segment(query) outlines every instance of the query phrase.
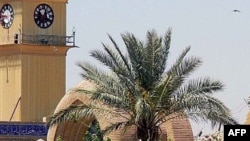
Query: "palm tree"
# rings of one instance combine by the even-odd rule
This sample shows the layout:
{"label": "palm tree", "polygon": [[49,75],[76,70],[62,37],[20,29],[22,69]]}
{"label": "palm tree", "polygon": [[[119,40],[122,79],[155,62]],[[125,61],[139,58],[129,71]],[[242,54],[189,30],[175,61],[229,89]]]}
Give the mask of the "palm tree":
{"label": "palm tree", "polygon": [[131,126],[136,126],[137,139],[144,141],[149,140],[151,141],[159,139],[160,131],[160,125],[171,119],[184,116],[197,121],[209,121],[213,126],[220,123],[225,124],[238,124],[231,116],[230,110],[219,100],[211,96],[215,92],[223,90],[224,86],[219,80],[213,80],[208,77],[202,77],[195,79],[188,79],[192,72],[200,66],[202,62],[199,57],[186,57],[188,52],[190,51],[190,47],[185,48],[175,62],[171,66],[167,65],[171,39],[171,29],[168,29],[164,37],[158,36],[154,29],[147,32],[146,42],[140,41],[131,33],[120,34],[125,44],[127,52],[124,53],[118,46],[114,40],[109,34],[108,36],[114,47],[103,44],[104,50],[92,50],[90,55],[109,69],[101,69],[90,63],[86,62],[82,62],[77,65],[84,71],[81,73],[82,79],[88,80],[96,85],[95,91],[89,91],[82,89],[76,90],[90,96],[94,103],[101,103],[110,108],[99,107],[95,104],[74,106],[64,109],[53,115],[48,123],[50,125],[58,124],[71,118],[73,114],[75,118],[83,118],[93,117],[95,113],[102,113],[111,114],[125,118],[126,120],[112,124],[104,130],[104,134],[120,128],[125,130]]}

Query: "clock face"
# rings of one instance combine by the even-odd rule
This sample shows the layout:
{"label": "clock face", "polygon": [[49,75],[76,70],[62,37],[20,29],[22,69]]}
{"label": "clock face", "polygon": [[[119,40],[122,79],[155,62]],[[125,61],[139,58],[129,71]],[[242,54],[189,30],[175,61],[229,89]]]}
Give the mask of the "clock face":
{"label": "clock face", "polygon": [[49,5],[45,4],[41,4],[37,6],[34,11],[34,21],[38,27],[39,26],[41,28],[47,28],[51,26],[53,22],[54,18],[54,14],[53,10]]}
{"label": "clock face", "polygon": [[1,25],[5,28],[7,29],[10,28],[13,22],[14,18],[14,11],[11,5],[10,4],[6,4],[2,6],[1,11]]}

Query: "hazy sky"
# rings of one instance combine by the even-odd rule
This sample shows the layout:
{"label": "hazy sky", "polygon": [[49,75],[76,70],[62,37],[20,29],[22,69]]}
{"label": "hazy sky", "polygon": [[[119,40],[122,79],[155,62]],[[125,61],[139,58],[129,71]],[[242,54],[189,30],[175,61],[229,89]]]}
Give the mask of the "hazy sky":
{"label": "hazy sky", "polygon": [[[172,40],[168,64],[172,64],[176,57],[188,46],[192,46],[188,56],[197,56],[202,58],[203,63],[199,69],[195,71],[193,77],[197,77],[208,76],[214,79],[217,79],[223,82],[225,86],[225,91],[213,95],[222,101],[231,109],[234,117],[241,123],[245,123],[248,107],[244,100],[250,96],[250,4],[250,0],[69,0],[67,7],[67,34],[70,35],[74,26],[76,30],[76,44],[80,48],[74,48],[69,50],[67,56],[66,83],[67,90],[78,84],[82,79],[79,74],[81,70],[75,63],[83,60],[91,62],[95,61],[89,56],[89,52],[94,49],[103,49],[101,43],[112,45],[108,38],[107,33],[111,35],[117,42],[120,47],[124,47],[120,34],[126,32],[133,32],[140,40],[145,40],[147,30],[155,29],[159,35],[164,35],[168,28],[172,27]],[[210,127],[203,123],[192,123],[194,135],[203,128],[204,132],[211,132]],[[241,10],[239,12],[231,12],[235,9]]]}

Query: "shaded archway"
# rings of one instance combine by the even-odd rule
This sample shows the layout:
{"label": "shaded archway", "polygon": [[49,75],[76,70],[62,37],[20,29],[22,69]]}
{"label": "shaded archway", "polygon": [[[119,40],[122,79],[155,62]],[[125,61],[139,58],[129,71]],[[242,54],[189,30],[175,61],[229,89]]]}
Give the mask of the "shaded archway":
{"label": "shaded archway", "polygon": [[[50,141],[56,141],[57,138],[62,138],[63,140],[78,141],[82,140],[82,139],[86,132],[88,127],[94,119],[82,119],[76,122],[70,121],[54,126],[50,127],[49,132],[48,130],[47,140]],[[60,101],[56,108],[55,112],[68,107],[73,104],[89,104],[89,97],[88,97],[85,95],[80,94],[73,91],[71,91],[65,95]],[[80,83],[79,86],[75,86],[77,87],[81,87],[83,85],[87,88],[92,89],[95,87],[94,86],[90,84],[86,83]]]}

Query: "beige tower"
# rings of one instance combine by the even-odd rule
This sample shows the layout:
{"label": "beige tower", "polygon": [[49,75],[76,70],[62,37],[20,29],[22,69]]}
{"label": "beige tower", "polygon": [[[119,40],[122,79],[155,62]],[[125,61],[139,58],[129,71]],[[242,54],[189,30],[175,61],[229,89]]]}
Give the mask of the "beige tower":
{"label": "beige tower", "polygon": [[66,55],[69,48],[74,47],[74,33],[70,36],[66,36],[66,8],[67,0],[0,0],[1,15],[0,36],[0,121],[5,121],[40,122],[45,117],[52,113],[60,100],[65,95],[65,79]]}

